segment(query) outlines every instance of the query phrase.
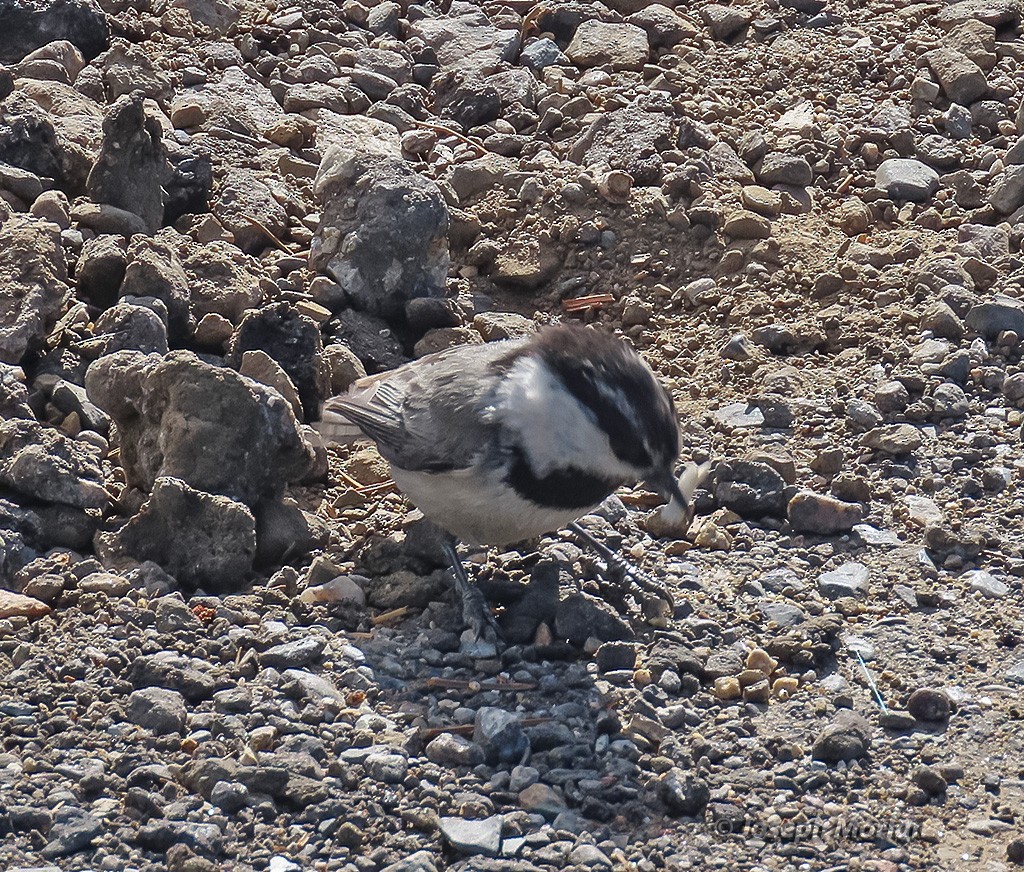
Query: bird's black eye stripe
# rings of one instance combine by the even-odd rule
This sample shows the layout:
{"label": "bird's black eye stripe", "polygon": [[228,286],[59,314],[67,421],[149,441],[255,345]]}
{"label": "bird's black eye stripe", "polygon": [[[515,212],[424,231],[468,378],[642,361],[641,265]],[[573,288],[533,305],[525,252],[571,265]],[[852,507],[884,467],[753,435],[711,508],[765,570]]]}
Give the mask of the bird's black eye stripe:
{"label": "bird's black eye stripe", "polygon": [[595,385],[594,373],[581,369],[561,369],[559,375],[568,390],[595,415],[598,425],[608,436],[611,448],[617,458],[640,469],[648,468],[653,465],[653,461],[637,431],[637,427],[627,412],[601,393]]}
{"label": "bird's black eye stripe", "polygon": [[558,469],[544,476],[537,476],[520,448],[512,448],[511,453],[511,463],[504,481],[522,497],[538,505],[550,508],[580,510],[599,504],[624,482],[618,479],[611,479],[571,466]]}

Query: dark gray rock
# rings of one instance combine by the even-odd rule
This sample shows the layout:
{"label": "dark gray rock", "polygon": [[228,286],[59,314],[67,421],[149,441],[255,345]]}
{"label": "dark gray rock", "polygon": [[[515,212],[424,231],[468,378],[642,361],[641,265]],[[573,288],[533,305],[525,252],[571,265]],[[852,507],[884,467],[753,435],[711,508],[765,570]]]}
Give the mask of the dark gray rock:
{"label": "dark gray rock", "polygon": [[403,348],[386,321],[382,318],[352,309],[346,309],[339,314],[336,320],[331,322],[330,328],[333,332],[333,342],[343,345],[355,355],[366,371],[371,374],[394,368],[408,361]]}
{"label": "dark gray rock", "polygon": [[485,760],[492,765],[516,763],[520,762],[531,745],[523,729],[518,715],[495,707],[483,707],[478,710],[474,723],[473,741],[482,750]]}
{"label": "dark gray rock", "polygon": [[533,568],[529,584],[520,599],[506,607],[499,621],[503,635],[507,641],[513,644],[523,644],[532,641],[540,623],[553,624],[555,618],[559,600],[559,564],[552,561],[542,561]]}
{"label": "dark gray rock", "polygon": [[907,710],[916,720],[924,722],[944,722],[949,719],[951,708],[950,700],[946,693],[940,690],[929,688],[919,688],[912,693],[907,704]]}
{"label": "dark gray rock", "polygon": [[106,507],[111,499],[104,488],[98,452],[87,444],[68,438],[60,431],[32,420],[13,418],[0,422],[0,484],[30,499],[63,504],[83,509]]}
{"label": "dark gray rock", "polygon": [[253,565],[256,547],[255,522],[248,507],[223,496],[217,496],[193,489],[179,479],[162,477],[156,480],[150,497],[138,513],[115,532],[99,534],[96,545],[98,553],[108,562],[127,557],[140,561],[152,560],[185,585],[204,588],[214,592],[239,589]]}
{"label": "dark gray rock", "polygon": [[814,759],[829,762],[848,761],[861,758],[867,754],[871,743],[871,727],[869,722],[861,715],[851,711],[841,710],[836,715],[834,721],[823,729],[816,738],[812,746],[812,755]]}
{"label": "dark gray rock", "polygon": [[162,359],[133,352],[117,352],[92,363],[86,375],[86,386],[90,399],[112,416],[122,434],[121,459],[129,484],[147,491],[159,476],[175,476],[193,488],[212,494],[222,494],[252,506],[262,497],[278,498],[286,483],[300,479],[313,461],[312,452],[303,439],[290,406],[277,392],[228,369],[206,364],[189,352],[173,352]]}
{"label": "dark gray rock", "polygon": [[75,273],[76,285],[79,296],[100,309],[106,309],[116,303],[128,263],[126,240],[121,236],[99,235],[85,241],[80,252]]}
{"label": "dark gray rock", "polygon": [[311,247],[310,267],[329,274],[343,288],[355,307],[368,313],[389,318],[401,318],[408,300],[418,297],[443,297],[449,263],[447,236],[449,221],[448,208],[435,183],[413,171],[400,156],[336,146],[326,150],[316,179],[316,194],[323,207],[321,222]]}
{"label": "dark gray rock", "polygon": [[165,735],[171,733],[180,733],[184,728],[187,714],[184,699],[179,692],[165,688],[151,687],[134,691],[128,698],[126,714],[129,721],[150,731],[157,735]]}
{"label": "dark gray rock", "polygon": [[0,21],[3,21],[4,35],[0,48],[0,63],[17,63],[34,50],[57,40],[68,40],[80,50],[86,60],[90,60],[108,47],[110,35],[105,16],[98,6],[89,0],[0,0]]}
{"label": "dark gray rock", "polygon": [[634,634],[628,623],[618,616],[610,605],[597,598],[585,593],[573,593],[558,604],[555,619],[555,627],[557,635],[575,645],[582,645],[590,636],[602,641],[632,639]]}
{"label": "dark gray rock", "polygon": [[300,639],[274,646],[263,652],[260,656],[261,664],[279,669],[297,668],[303,666],[322,655],[326,646],[324,639],[317,636],[307,636]]}
{"label": "dark gray rock", "polygon": [[330,376],[323,353],[322,337],[318,325],[286,302],[279,302],[246,314],[231,338],[226,362],[235,369],[241,366],[242,356],[246,351],[261,350],[275,360],[288,375],[298,392],[306,420],[317,420],[321,402],[330,395]]}
{"label": "dark gray rock", "polygon": [[81,808],[74,806],[65,806],[55,811],[53,825],[48,834],[49,840],[41,852],[43,859],[54,859],[77,853],[88,847],[94,839],[103,834],[104,830],[101,821]]}
{"label": "dark gray rock", "polygon": [[708,486],[718,503],[745,517],[756,518],[767,516],[783,516],[786,506],[786,483],[777,470],[765,463],[759,461],[731,460],[717,465]]}
{"label": "dark gray rock", "polygon": [[106,310],[96,321],[93,339],[80,343],[79,349],[87,358],[96,358],[119,351],[132,351],[144,354],[166,354],[168,350],[167,325],[152,308],[122,302]]}
{"label": "dark gray rock", "polygon": [[710,800],[710,789],[706,781],[694,773],[688,772],[677,767],[673,767],[664,774],[658,784],[658,794],[672,815],[695,816],[701,813]]}
{"label": "dark gray rock", "polygon": [[1011,330],[1024,337],[1024,301],[1001,295],[997,295],[991,299],[972,305],[967,314],[965,320],[968,326],[987,338],[994,339],[1003,331]]}
{"label": "dark gray rock", "polygon": [[185,214],[206,212],[213,184],[212,161],[207,155],[195,153],[173,142],[164,140],[167,162],[164,186],[163,224],[172,225]]}
{"label": "dark gray rock", "polygon": [[243,784],[224,781],[219,781],[214,786],[210,794],[210,802],[227,813],[232,814],[239,811],[251,803],[251,795],[249,789]]}
{"label": "dark gray rock", "polygon": [[109,108],[103,122],[103,137],[99,154],[86,182],[87,194],[95,203],[106,203],[140,215],[152,234],[161,226],[164,212],[162,183],[167,175],[167,157],[162,141],[162,130],[158,119],[146,115],[143,106],[143,93],[135,93],[121,97]]}
{"label": "dark gray rock", "polygon": [[14,215],[0,225],[0,273],[4,278],[0,286],[0,363],[18,364],[28,351],[37,349],[57,320],[69,290],[59,228],[52,223],[20,215]]}

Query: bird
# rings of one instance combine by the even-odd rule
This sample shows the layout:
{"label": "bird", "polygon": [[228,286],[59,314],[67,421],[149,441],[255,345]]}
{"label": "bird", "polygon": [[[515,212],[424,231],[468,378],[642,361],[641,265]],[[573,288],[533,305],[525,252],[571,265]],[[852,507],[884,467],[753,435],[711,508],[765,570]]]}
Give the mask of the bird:
{"label": "bird", "polygon": [[594,510],[619,487],[644,482],[669,502],[666,508],[679,518],[687,513],[696,483],[691,467],[678,480],[673,472],[680,453],[680,431],[673,398],[638,353],[613,333],[574,323],[558,323],[521,338],[449,348],[355,382],[346,393],[325,401],[317,428],[326,441],[345,443],[368,436],[388,463],[396,486],[423,515],[448,534],[443,544],[462,602],[463,618],[478,638],[494,634],[493,618],[478,588],[470,583],[457,552],[456,542],[480,546],[505,546],[569,527],[596,543],[575,521]]}

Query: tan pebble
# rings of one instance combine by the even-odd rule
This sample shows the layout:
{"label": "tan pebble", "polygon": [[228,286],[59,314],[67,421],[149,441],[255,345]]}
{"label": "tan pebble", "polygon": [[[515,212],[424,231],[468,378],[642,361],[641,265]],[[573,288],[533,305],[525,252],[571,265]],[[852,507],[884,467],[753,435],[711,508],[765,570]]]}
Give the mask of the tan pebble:
{"label": "tan pebble", "polygon": [[763,648],[753,648],[746,657],[746,667],[751,670],[755,670],[765,675],[770,675],[778,665],[776,660],[771,657]]}
{"label": "tan pebble", "polygon": [[739,680],[735,677],[721,677],[715,680],[714,687],[714,692],[716,697],[721,700],[728,700],[737,699],[741,694],[741,688]]}
{"label": "tan pebble", "polygon": [[[776,679],[772,684],[772,693],[781,699],[787,698],[793,694],[798,689],[799,683],[798,678],[791,676],[784,676]],[[781,695],[786,693],[786,697]]]}
{"label": "tan pebble", "polygon": [[646,669],[639,669],[634,672],[633,679],[634,685],[638,687],[646,687],[653,683],[653,677],[650,671]]}

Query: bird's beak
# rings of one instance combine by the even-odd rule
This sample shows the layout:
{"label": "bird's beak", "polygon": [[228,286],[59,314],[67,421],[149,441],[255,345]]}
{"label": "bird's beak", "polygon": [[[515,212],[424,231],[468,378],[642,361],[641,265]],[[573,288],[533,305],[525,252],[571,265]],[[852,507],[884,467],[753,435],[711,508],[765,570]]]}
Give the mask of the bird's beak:
{"label": "bird's beak", "polygon": [[691,517],[691,503],[696,490],[704,480],[710,468],[710,463],[699,464],[689,463],[677,479],[670,470],[666,470],[648,479],[648,484],[664,496],[668,502],[661,510],[663,518],[668,521],[674,520],[680,522]]}

